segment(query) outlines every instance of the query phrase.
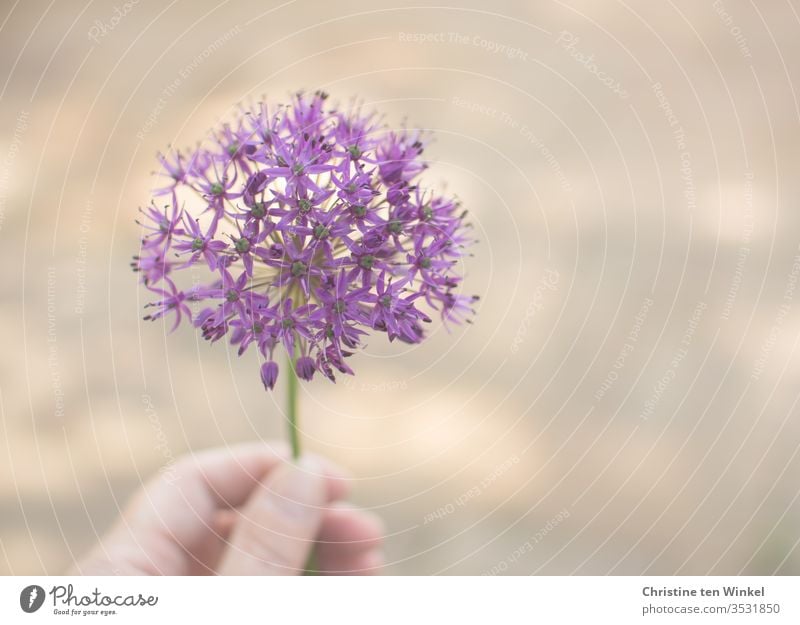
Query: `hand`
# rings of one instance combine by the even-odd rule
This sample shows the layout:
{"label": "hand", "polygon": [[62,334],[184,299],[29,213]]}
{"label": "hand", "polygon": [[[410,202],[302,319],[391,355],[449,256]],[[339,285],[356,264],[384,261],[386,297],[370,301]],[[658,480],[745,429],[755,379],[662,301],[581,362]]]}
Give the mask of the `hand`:
{"label": "hand", "polygon": [[132,499],[114,526],[87,556],[73,567],[72,574],[95,575],[200,575],[207,574],[240,575],[301,574],[313,548],[318,569],[325,574],[376,574],[382,563],[381,541],[382,525],[376,516],[340,503],[347,492],[347,483],[331,463],[312,455],[305,455],[295,464],[263,442],[213,450],[187,456],[175,463],[169,474],[162,475],[145,485]]}

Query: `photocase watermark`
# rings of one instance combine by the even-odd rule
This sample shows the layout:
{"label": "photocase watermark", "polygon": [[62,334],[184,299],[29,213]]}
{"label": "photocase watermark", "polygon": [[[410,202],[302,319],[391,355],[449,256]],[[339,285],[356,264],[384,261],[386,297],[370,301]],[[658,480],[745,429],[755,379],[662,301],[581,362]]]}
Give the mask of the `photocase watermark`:
{"label": "photocase watermark", "polygon": [[534,550],[537,544],[541,543],[548,534],[549,534],[564,521],[570,517],[570,513],[568,509],[564,508],[543,526],[533,534],[523,543],[518,546],[509,556],[492,567],[482,574],[486,576],[495,576],[507,572],[509,567]]}
{"label": "photocase watermark", "polygon": [[559,271],[553,269],[546,269],[538,284],[534,290],[526,308],[525,313],[510,348],[511,354],[516,354],[524,341],[529,331],[531,325],[534,318],[544,307],[543,301],[546,292],[556,290],[560,279]]}
{"label": "photocase watermark", "polygon": [[497,120],[503,124],[518,132],[524,139],[530,143],[545,160],[552,170],[564,191],[571,191],[571,185],[563,171],[559,162],[549,149],[536,135],[532,129],[521,123],[508,113],[488,105],[456,96],[450,101],[456,107]]}
{"label": "photocase watermark", "polygon": [[664,93],[663,88],[660,82],[654,82],[651,87],[659,103],[659,107],[663,112],[672,131],[672,136],[679,154],[681,179],[684,184],[683,194],[690,212],[696,208],[696,191],[693,177],[692,156],[687,147],[686,134],[684,129],[673,109],[671,104]]}
{"label": "photocase watermark", "polygon": [[2,231],[6,215],[6,210],[5,210],[12,168],[18,157],[23,135],[28,128],[28,124],[30,116],[29,111],[23,110],[18,113],[12,137],[2,164],[2,171],[0,171],[0,231]]}
{"label": "photocase watermark", "polygon": [[634,322],[627,335],[626,339],[615,360],[612,367],[608,372],[603,382],[594,393],[595,399],[599,400],[603,398],[606,394],[614,385],[619,377],[619,373],[624,367],[627,359],[633,352],[639,340],[642,327],[654,302],[651,298],[646,297],[643,301],[638,312],[634,318]]}
{"label": "photocase watermark", "polygon": [[218,37],[179,71],[175,77],[167,86],[163,88],[158,99],[146,118],[144,123],[135,135],[140,141],[144,140],[146,135],[154,128],[167,105],[169,99],[174,96],[185,81],[205,62],[216,52],[223,47],[232,39],[243,31],[242,25],[236,25]]}
{"label": "photocase watermark", "polygon": [[493,119],[500,119],[506,114],[500,111],[496,108],[483,103],[469,100],[456,96],[452,96],[451,103],[455,106],[476,114],[484,115]]}
{"label": "photocase watermark", "polygon": [[544,143],[537,137],[533,130],[523,125],[520,130],[520,134],[536,149],[545,160],[553,171],[560,184],[561,188],[565,191],[571,191],[571,184],[564,173],[559,162]]}
{"label": "photocase watermark", "polygon": [[800,272],[800,247],[798,247],[798,253],[794,256],[792,265],[785,284],[781,302],[778,308],[775,318],[767,336],[760,348],[759,355],[754,364],[750,379],[755,381],[759,380],[782,331],[783,325],[791,309]]}
{"label": "photocase watermark", "polygon": [[511,468],[520,462],[518,455],[513,455],[497,467],[479,482],[452,501],[425,515],[423,519],[423,526],[437,520],[441,519],[453,513],[459,508],[463,507],[481,495]]}
{"label": "photocase watermark", "polygon": [[46,302],[47,329],[46,333],[48,349],[47,362],[54,399],[54,416],[59,419],[63,419],[65,413],[64,408],[64,395],[59,358],[57,339],[56,290],[57,280],[55,267],[47,267]]}
{"label": "photocase watermark", "polygon": [[78,248],[75,260],[76,288],[73,308],[75,315],[83,315],[85,306],[85,299],[87,291],[87,286],[86,272],[88,265],[88,236],[91,230],[91,224],[94,207],[92,198],[91,197],[86,200],[78,224],[79,231],[78,242]]}
{"label": "photocase watermark", "polygon": [[654,386],[652,395],[645,403],[640,418],[644,420],[648,419],[653,413],[660,400],[675,378],[678,368],[687,355],[700,321],[707,308],[707,303],[700,301],[696,306],[689,320],[676,350],[665,373],[659,379]]}
{"label": "photocase watermark", "polygon": [[402,32],[398,32],[398,41],[403,43],[422,44],[444,44],[468,46],[479,48],[491,54],[504,56],[510,60],[529,61],[529,54],[520,48],[488,39],[479,34],[468,34],[450,31],[424,32]]}
{"label": "photocase watermark", "polygon": [[164,476],[165,481],[169,484],[173,484],[181,477],[174,471],[175,459],[162,426],[161,421],[153,404],[151,396],[147,394],[142,394],[141,400],[145,410],[145,415],[153,428],[157,442],[155,449],[160,452],[166,462],[157,471]]}
{"label": "photocase watermark", "polygon": [[733,37],[742,56],[749,59],[753,57],[749,48],[747,38],[743,36],[741,28],[734,23],[733,17],[726,9],[722,0],[715,0],[712,5],[720,20],[728,29],[729,34]]}
{"label": "photocase watermark", "polygon": [[567,30],[563,30],[558,33],[556,44],[561,46],[578,64],[584,66],[587,71],[592,74],[605,86],[613,93],[626,100],[630,95],[628,91],[622,87],[621,82],[599,68],[597,64],[593,53],[587,55],[579,51],[577,47],[580,42],[580,38]]}
{"label": "photocase watermark", "polygon": [[99,19],[95,19],[92,24],[87,33],[87,38],[97,44],[117,27],[127,15],[131,13],[140,0],[128,0],[120,6],[115,6],[112,15],[104,20]]}
{"label": "photocase watermark", "polygon": [[746,172],[744,197],[745,201],[745,210],[742,233],[740,239],[740,244],[737,251],[737,258],[733,277],[730,284],[721,316],[722,320],[728,320],[743,280],[744,267],[750,254],[750,244],[754,228],[753,199],[753,180],[754,176],[752,172]]}

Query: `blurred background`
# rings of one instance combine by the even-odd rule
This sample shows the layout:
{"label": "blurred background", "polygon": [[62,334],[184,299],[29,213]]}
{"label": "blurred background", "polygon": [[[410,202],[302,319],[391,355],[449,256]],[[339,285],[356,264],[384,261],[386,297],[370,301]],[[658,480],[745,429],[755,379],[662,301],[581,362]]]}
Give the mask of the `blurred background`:
{"label": "blurred background", "polygon": [[104,531],[132,490],[186,452],[243,441],[284,437],[283,389],[266,395],[258,379],[255,353],[240,359],[224,344],[207,345],[186,325],[170,336],[165,326],[141,321],[146,295],[128,265],[138,246],[137,209],[149,202],[158,149],[193,145],[245,101],[284,102],[293,90],[322,88],[342,102],[357,95],[389,121],[433,130],[426,184],[457,193],[471,214],[481,242],[466,265],[466,291],[483,295],[474,326],[438,331],[420,347],[390,345],[376,338],[352,361],[357,377],[332,385],[321,379],[302,387],[301,405],[305,442],[353,471],[354,502],[378,512],[388,524],[388,571],[397,574],[800,574],[800,422],[799,418],[800,137],[800,8],[786,0],[758,4],[736,0],[476,2],[396,3],[118,0],[62,3],[0,2],[0,254],[0,573],[60,573]]}

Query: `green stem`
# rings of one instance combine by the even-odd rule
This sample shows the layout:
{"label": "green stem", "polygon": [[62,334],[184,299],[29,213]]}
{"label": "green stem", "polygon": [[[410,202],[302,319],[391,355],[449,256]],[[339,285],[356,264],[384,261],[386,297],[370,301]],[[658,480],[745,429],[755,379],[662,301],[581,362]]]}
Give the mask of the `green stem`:
{"label": "green stem", "polygon": [[289,428],[289,435],[291,447],[292,459],[298,459],[300,455],[300,447],[298,421],[297,407],[298,401],[298,380],[291,357],[288,359],[287,384],[287,413]]}
{"label": "green stem", "polygon": [[[301,454],[298,421],[298,381],[294,366],[293,360],[290,356],[287,360],[287,414],[292,458],[296,460]],[[318,575],[315,550],[313,546],[305,566],[303,575]]]}

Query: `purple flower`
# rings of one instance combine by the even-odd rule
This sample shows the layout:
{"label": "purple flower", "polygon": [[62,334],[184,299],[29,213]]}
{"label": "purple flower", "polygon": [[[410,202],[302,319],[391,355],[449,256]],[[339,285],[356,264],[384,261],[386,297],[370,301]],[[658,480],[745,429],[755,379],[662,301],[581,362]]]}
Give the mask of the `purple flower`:
{"label": "purple flower", "polygon": [[313,378],[315,367],[313,359],[307,356],[302,356],[296,360],[296,372],[299,378],[309,381]]}
{"label": "purple flower", "polygon": [[[287,106],[271,107],[261,103],[252,111],[241,111],[234,123],[223,125],[197,150],[158,156],[167,184],[158,187],[153,194],[170,198],[164,207],[159,200],[142,212],[143,244],[132,264],[149,290],[158,296],[148,320],[174,314],[173,329],[186,317],[212,342],[227,336],[241,355],[254,343],[264,358],[259,374],[266,389],[274,389],[279,373],[275,352],[278,347],[286,351],[299,378],[311,380],[316,371],[334,381],[336,372],[353,374],[345,359],[355,353],[371,330],[411,344],[422,341],[433,310],[448,324],[470,320],[476,298],[460,293],[462,277],[455,272],[473,239],[458,201],[420,186],[418,177],[428,166],[421,156],[427,138],[417,131],[390,131],[375,113],[363,113],[359,105],[346,110],[328,109],[326,93],[297,94]],[[183,269],[192,269],[185,288],[177,287]],[[205,302],[198,312],[189,304]],[[199,270],[209,276],[198,283]]]}
{"label": "purple flower", "polygon": [[171,247],[179,255],[183,253],[192,253],[190,259],[186,262],[185,266],[195,265],[201,254],[205,259],[210,270],[214,272],[217,268],[219,254],[228,247],[225,242],[212,239],[216,229],[218,220],[215,215],[206,234],[202,231],[197,220],[184,215],[184,224],[186,229],[181,233],[183,237],[178,237],[178,241]]}
{"label": "purple flower", "polygon": [[278,365],[273,361],[266,361],[261,367],[260,373],[262,382],[267,390],[271,390],[274,388],[278,375]]}
{"label": "purple flower", "polygon": [[162,210],[153,205],[145,211],[141,211],[145,219],[144,223],[137,221],[147,233],[142,240],[142,249],[159,249],[175,235],[184,233],[178,228],[183,212],[178,208],[176,194],[173,191],[171,204],[164,206]]}
{"label": "purple flower", "polygon": [[152,291],[161,295],[162,299],[158,300],[147,305],[147,307],[153,307],[157,308],[156,312],[149,314],[144,317],[145,320],[155,320],[165,315],[169,312],[175,312],[175,318],[172,330],[174,331],[179,325],[183,315],[191,316],[191,312],[185,301],[188,295],[184,292],[178,291],[174,283],[168,278],[164,278],[164,282],[169,290],[152,286],[147,287]]}

